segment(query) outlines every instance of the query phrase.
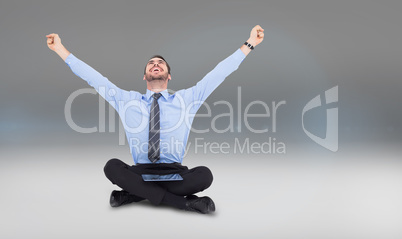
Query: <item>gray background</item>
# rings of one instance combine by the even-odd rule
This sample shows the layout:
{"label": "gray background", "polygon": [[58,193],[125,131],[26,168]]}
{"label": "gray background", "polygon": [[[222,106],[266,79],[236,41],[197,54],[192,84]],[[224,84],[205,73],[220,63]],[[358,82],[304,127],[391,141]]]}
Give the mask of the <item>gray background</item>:
{"label": "gray background", "polygon": [[[243,238],[247,236],[258,238],[401,238],[400,224],[402,220],[401,167],[402,114],[400,109],[402,64],[400,1],[360,1],[154,1],[150,2],[106,1],[0,1],[0,70],[1,74],[0,103],[0,172],[1,238],[125,238],[139,236],[177,238],[180,234],[197,238]],[[211,188],[200,194],[212,196],[217,205],[217,212],[210,217],[180,211],[165,207],[157,208],[145,202],[116,209],[108,207],[109,193],[115,188],[103,175],[103,166],[109,158],[117,157],[131,165],[132,161],[127,145],[119,145],[119,135],[106,126],[106,132],[84,134],[73,131],[66,122],[63,110],[67,99],[75,90],[90,87],[73,74],[58,56],[47,48],[45,34],[58,33],[67,49],[124,89],[145,92],[146,86],[142,78],[144,63],[154,54],[162,54],[172,67],[172,80],[168,87],[175,90],[191,87],[220,61],[233,52],[248,38],[251,28],[257,23],[265,29],[265,40],[245,60],[239,68],[207,100],[214,116],[228,110],[212,104],[223,99],[233,104],[237,115],[237,88],[242,87],[242,115],[246,105],[256,99],[271,104],[285,99],[286,103],[278,112],[277,132],[271,132],[271,119],[261,118],[249,120],[254,129],[269,129],[268,133],[256,134],[246,129],[242,121],[242,132],[191,134],[189,143],[200,137],[207,142],[229,142],[234,148],[234,139],[263,143],[270,137],[286,144],[286,154],[267,154],[241,153],[217,154],[198,152],[191,147],[183,163],[189,166],[205,165],[211,168],[215,178]],[[303,133],[300,114],[305,104],[315,96],[334,86],[339,86],[339,151],[333,153],[316,144]],[[75,122],[82,127],[98,126],[98,96],[87,94],[78,97],[72,104],[72,115]],[[318,109],[306,116],[306,128],[316,135],[325,136],[325,109]],[[211,118],[196,118],[193,125],[197,130],[211,127]],[[217,124],[223,130],[228,124],[222,118]],[[154,229],[150,221],[156,218],[159,229]],[[257,106],[249,112],[259,113],[263,110]]]}

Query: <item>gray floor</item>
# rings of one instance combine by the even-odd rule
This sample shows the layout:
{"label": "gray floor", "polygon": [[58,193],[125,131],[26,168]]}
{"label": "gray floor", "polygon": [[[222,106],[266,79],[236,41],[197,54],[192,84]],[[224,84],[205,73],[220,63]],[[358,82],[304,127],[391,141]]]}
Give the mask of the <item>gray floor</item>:
{"label": "gray floor", "polygon": [[182,211],[167,207],[156,207],[147,202],[143,202],[118,208],[111,208],[108,204],[109,194],[115,187],[103,175],[103,166],[108,158],[119,157],[130,163],[126,148],[116,146],[106,147],[91,147],[66,146],[54,148],[12,148],[2,149],[1,173],[0,179],[1,191],[0,238],[145,238],[181,238],[189,236],[195,238],[297,238],[401,238],[402,202],[402,163],[398,156],[398,145],[382,151],[366,148],[349,152],[341,151],[321,157],[316,153],[296,149],[284,156],[266,155],[215,155],[210,157],[190,155],[186,158],[185,164],[192,167],[198,165],[207,165],[214,173],[214,182],[211,188],[199,195],[210,195],[216,203],[217,211],[214,215],[203,215]]}

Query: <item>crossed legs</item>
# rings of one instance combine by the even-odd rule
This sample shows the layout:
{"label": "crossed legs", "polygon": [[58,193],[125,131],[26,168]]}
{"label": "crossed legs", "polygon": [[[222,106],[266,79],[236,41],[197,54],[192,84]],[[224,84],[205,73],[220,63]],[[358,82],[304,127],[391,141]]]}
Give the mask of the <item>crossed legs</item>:
{"label": "crossed legs", "polygon": [[213,178],[211,171],[206,166],[201,166],[190,169],[181,174],[184,180],[180,181],[150,182],[143,181],[141,176],[142,172],[137,166],[130,166],[118,159],[111,159],[105,165],[104,170],[106,177],[114,184],[118,186],[132,195],[135,195],[138,201],[142,199],[147,199],[153,204],[157,205],[164,203],[183,209],[184,209],[186,201],[184,197],[197,193],[206,189],[211,185]]}

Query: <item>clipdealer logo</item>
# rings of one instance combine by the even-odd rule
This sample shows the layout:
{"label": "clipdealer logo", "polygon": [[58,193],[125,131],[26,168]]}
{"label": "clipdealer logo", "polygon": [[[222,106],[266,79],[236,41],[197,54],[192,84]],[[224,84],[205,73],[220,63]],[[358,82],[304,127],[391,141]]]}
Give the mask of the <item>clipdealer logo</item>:
{"label": "clipdealer logo", "polygon": [[[312,99],[307,103],[303,109],[302,114],[302,126],[305,134],[315,142],[321,146],[333,152],[338,151],[338,108],[333,103],[338,103],[338,85],[324,92],[324,102],[321,101],[320,95],[318,95]],[[326,116],[327,120],[326,125],[326,134],[325,138],[319,137],[306,130],[304,123],[304,117],[305,113],[318,107],[326,107]]]}
{"label": "clipdealer logo", "polygon": [[[185,124],[190,128],[191,132],[200,133],[207,133],[211,130],[216,133],[235,132],[241,133],[242,122],[250,132],[258,134],[269,132],[268,128],[260,129],[253,128],[249,123],[249,118],[265,118],[272,120],[271,130],[272,134],[277,132],[277,112],[279,107],[286,104],[286,101],[277,102],[273,101],[271,106],[260,100],[251,101],[242,111],[241,100],[241,87],[238,87],[237,98],[237,125],[235,128],[234,121],[235,115],[233,106],[230,102],[224,101],[215,102],[212,106],[221,105],[226,105],[230,111],[212,116],[210,105],[203,103],[209,114],[201,114],[200,117],[212,117],[211,125],[205,129],[196,129],[190,126],[192,121],[183,116],[177,125]],[[338,108],[336,104],[338,101],[338,85],[324,92],[323,96],[317,95],[304,106],[301,116],[302,127],[305,134],[319,145],[333,152],[338,151]],[[269,137],[265,142],[250,142],[249,137],[241,142],[239,138],[234,138],[234,142],[224,142],[220,144],[217,142],[205,142],[203,138],[197,138],[194,146],[195,150],[199,150],[205,153],[214,153],[218,147],[219,149],[218,153],[228,153],[227,149],[234,149],[234,152],[260,154],[258,153],[281,154],[286,153],[286,146],[284,142],[276,141],[276,138]],[[102,98],[107,94],[112,97],[115,93],[113,89],[107,91],[105,87],[99,87],[99,127],[82,128],[73,121],[71,113],[71,107],[72,103],[76,97],[82,94],[97,94],[93,88],[80,89],[74,92],[68,97],[65,107],[65,113],[66,121],[70,127],[77,132],[84,133],[105,132],[106,125],[105,102]],[[324,138],[315,135],[306,129],[304,119],[306,112],[320,107],[326,108],[326,133]],[[141,124],[140,127],[130,128],[124,121],[119,123],[119,145],[125,145],[125,137],[126,133],[135,134],[148,127],[146,124]],[[109,132],[115,132],[115,112],[109,104]],[[124,110],[119,115],[124,118],[124,112],[131,107],[135,107],[138,102],[119,102],[119,108]],[[218,118],[229,118],[229,125],[224,129],[218,129],[215,124]],[[248,111],[255,105],[260,105],[265,109],[265,113],[252,114]],[[139,147],[140,143],[136,137],[127,139],[131,147]],[[177,147],[177,143],[172,139],[174,143],[167,145]],[[175,150],[183,151],[183,144],[179,147]],[[185,151],[187,151],[192,142],[188,143]],[[141,148],[147,148],[148,141]],[[147,118],[143,120],[147,123]]]}

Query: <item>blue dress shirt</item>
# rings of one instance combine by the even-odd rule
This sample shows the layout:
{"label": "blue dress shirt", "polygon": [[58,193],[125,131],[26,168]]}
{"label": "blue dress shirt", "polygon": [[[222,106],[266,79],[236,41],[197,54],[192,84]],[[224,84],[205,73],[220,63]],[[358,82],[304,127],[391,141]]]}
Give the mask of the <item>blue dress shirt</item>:
{"label": "blue dress shirt", "polygon": [[[194,86],[190,88],[177,91],[173,94],[169,94],[167,90],[162,91],[162,96],[158,101],[160,108],[160,160],[156,163],[182,163],[189,134],[194,117],[196,113],[202,104],[207,98],[224,80],[229,75],[236,70],[244,59],[246,55],[239,49],[221,62],[201,80]],[[151,163],[148,157],[149,112],[153,99],[151,96],[155,93],[147,89],[146,93],[142,94],[136,91],[127,91],[119,88],[91,67],[71,54],[64,60],[67,64],[76,75],[86,81],[107,101],[113,106],[118,113],[125,130],[126,135],[135,164]]]}

